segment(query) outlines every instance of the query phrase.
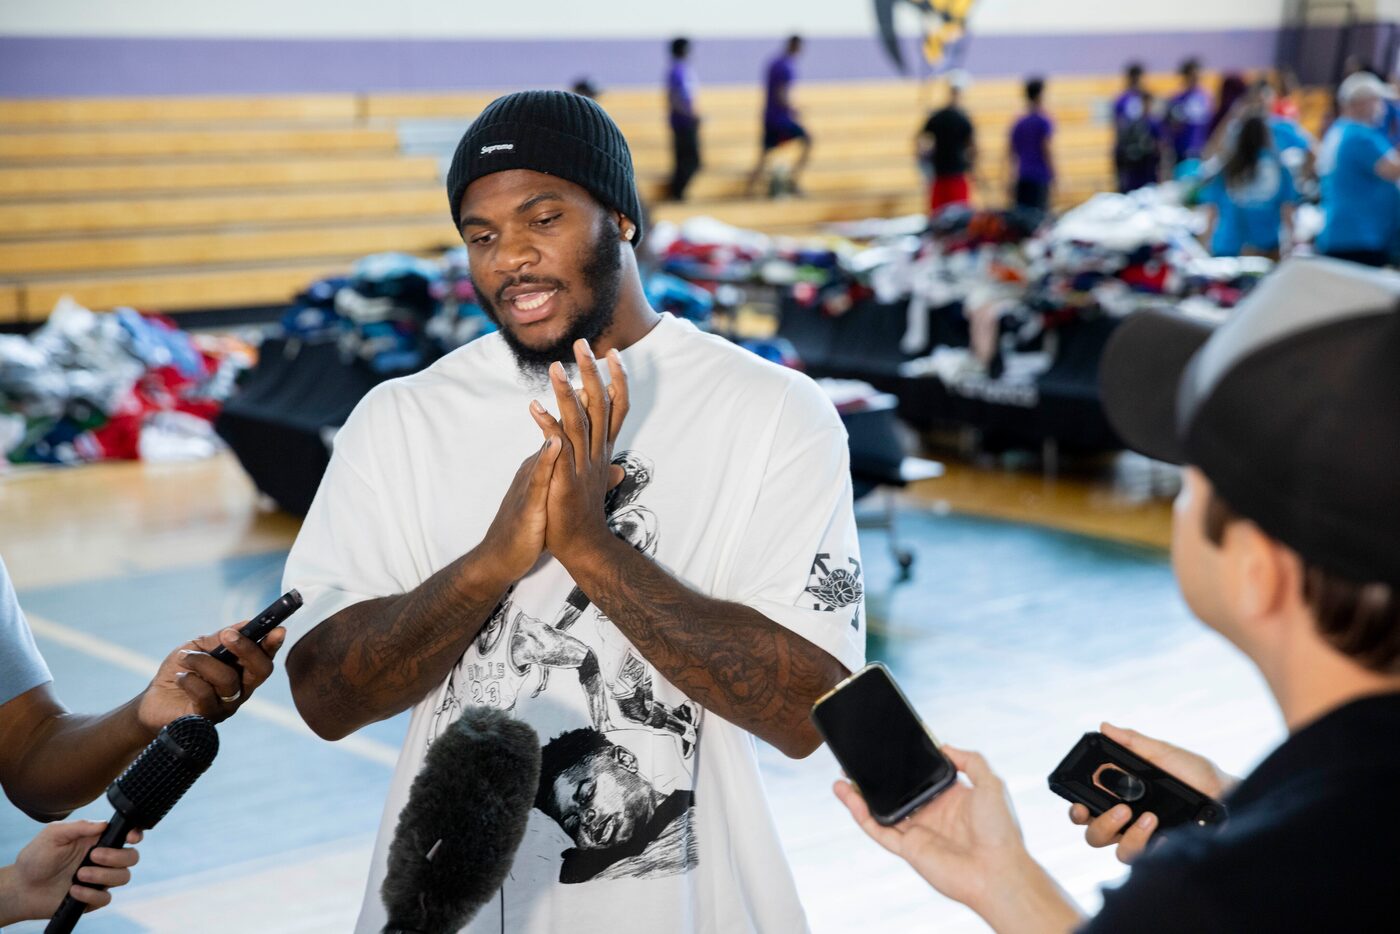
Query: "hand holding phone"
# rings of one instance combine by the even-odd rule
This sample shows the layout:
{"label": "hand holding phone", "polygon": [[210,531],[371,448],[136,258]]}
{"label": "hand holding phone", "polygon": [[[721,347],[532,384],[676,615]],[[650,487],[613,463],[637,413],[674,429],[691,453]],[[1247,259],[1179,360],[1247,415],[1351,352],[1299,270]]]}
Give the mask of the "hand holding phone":
{"label": "hand holding phone", "polygon": [[1159,827],[1165,829],[1186,824],[1204,826],[1223,823],[1227,817],[1227,808],[1216,799],[1101,733],[1086,733],[1048,778],[1049,786],[1057,795],[1084,806],[1095,819],[1121,803],[1129,808],[1131,815],[1124,827],[1136,822],[1141,815],[1150,813],[1156,816]]}
{"label": "hand holding phone", "polygon": [[[302,606],[303,600],[298,591],[294,589],[284,594],[246,624],[239,631],[241,635],[259,644],[273,629],[282,624],[293,613]],[[210,653],[212,657],[235,669],[241,667],[233,653],[226,646],[220,646]]]}
{"label": "hand holding phone", "polygon": [[939,749],[938,744],[883,665],[876,662],[857,671],[814,704],[811,718],[843,769],[859,791],[875,820],[886,827],[899,821],[955,782],[957,769]]}

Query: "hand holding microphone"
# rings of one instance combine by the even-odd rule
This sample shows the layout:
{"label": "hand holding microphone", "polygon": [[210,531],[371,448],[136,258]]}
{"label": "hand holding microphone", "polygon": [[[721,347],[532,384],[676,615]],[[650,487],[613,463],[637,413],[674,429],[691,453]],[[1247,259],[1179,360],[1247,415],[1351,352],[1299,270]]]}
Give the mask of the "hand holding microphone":
{"label": "hand holding microphone", "polygon": [[[48,824],[19,853],[13,865],[0,868],[0,926],[20,921],[47,917],[66,895],[71,895],[92,910],[103,907],[112,900],[107,888],[123,885],[130,881],[130,869],[138,860],[137,850],[130,848],[141,841],[141,830],[131,830],[126,841],[129,847],[120,849],[93,849],[107,825],[101,821],[73,820]],[[79,868],[86,855],[91,861]]]}
{"label": "hand holding microphone", "polygon": [[[212,723],[199,716],[185,716],[174,720],[162,729],[156,738],[108,788],[107,796],[116,811],[93,849],[122,849],[131,832],[153,828],[211,764],[218,750],[218,736]],[[79,918],[91,905],[74,897],[71,892],[63,899],[44,934],[67,934],[72,931]],[[91,850],[74,877],[78,882],[85,867],[94,866]]]}

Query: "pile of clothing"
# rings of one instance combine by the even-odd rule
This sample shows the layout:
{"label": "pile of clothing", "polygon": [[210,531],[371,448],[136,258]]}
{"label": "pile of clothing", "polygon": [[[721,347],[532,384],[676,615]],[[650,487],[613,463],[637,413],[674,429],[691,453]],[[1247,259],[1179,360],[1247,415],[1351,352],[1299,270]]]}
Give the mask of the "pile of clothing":
{"label": "pile of clothing", "polygon": [[438,263],[402,253],[384,253],[367,256],[354,263],[350,275],[317,280],[299,294],[281,322],[284,337],[311,342],[338,341],[346,361],[360,361],[374,374],[387,377],[419,370],[445,352],[495,328],[479,304],[469,277],[464,248],[447,252]]}
{"label": "pile of clothing", "polygon": [[[760,283],[779,290],[784,315],[778,336],[751,347],[768,358],[817,373],[875,379],[883,387],[903,386],[931,414],[974,419],[994,410],[1033,410],[1046,416],[1023,424],[1057,424],[1095,409],[1097,357],[1117,321],[1142,309],[1167,305],[1219,321],[1272,267],[1266,258],[1212,258],[1198,240],[1202,219],[1184,203],[1181,187],[1170,183],[1125,195],[1100,194],[1058,218],[1020,211],[980,211],[951,206],[938,214],[830,225],[827,236],[800,240],[772,238],[703,218],[656,228],[653,245],[663,269],[713,290]],[[943,389],[941,393],[917,388],[928,378]]]}
{"label": "pile of clothing", "polygon": [[[646,246],[658,271],[652,277],[667,276],[688,282],[709,294],[713,306],[736,307],[746,299],[743,286],[761,286],[802,295],[804,303],[825,299],[850,303],[869,296],[864,292],[837,298],[837,290],[824,293],[834,282],[845,282],[844,264],[859,249],[852,239],[838,235],[797,239],[777,237],[735,227],[708,217],[695,217],[682,223],[658,222],[648,235]],[[660,310],[675,311],[663,304],[652,303]],[[694,320],[703,320],[692,311],[684,315]]]}
{"label": "pile of clothing", "polygon": [[902,347],[909,353],[925,348],[930,314],[945,313],[954,302],[969,324],[970,339],[968,348],[932,347],[925,357],[905,363],[905,375],[936,374],[946,382],[989,377],[1020,386],[1029,385],[1055,362],[1055,334],[1066,326],[1103,319],[1120,319],[1146,308],[1167,305],[1219,320],[1273,267],[1267,258],[1212,258],[1195,236],[1200,226],[1196,214],[1181,204],[1172,186],[1156,186],[1125,195],[1102,193],[1063,215],[1057,221],[1020,239],[984,237],[970,246],[965,232],[950,242],[935,234],[909,265],[909,321]]}
{"label": "pile of clothing", "polygon": [[254,363],[255,351],[237,338],[190,335],[167,319],[124,308],[109,314],[96,314],[67,298],[61,299],[46,323],[27,337],[0,334],[0,462],[69,464],[114,459],[177,460],[207,457],[219,447],[211,423],[234,388],[239,375]]}

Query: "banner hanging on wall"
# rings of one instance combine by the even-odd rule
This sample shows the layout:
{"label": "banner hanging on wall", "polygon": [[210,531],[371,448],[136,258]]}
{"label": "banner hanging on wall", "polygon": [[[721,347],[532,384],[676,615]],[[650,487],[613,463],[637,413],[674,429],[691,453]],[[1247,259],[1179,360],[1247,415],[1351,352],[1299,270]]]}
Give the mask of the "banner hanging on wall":
{"label": "banner hanging on wall", "polygon": [[904,59],[895,25],[895,11],[898,6],[906,4],[920,11],[923,26],[922,56],[934,73],[953,66],[960,55],[967,36],[966,26],[968,17],[976,0],[874,0],[875,13],[882,43],[889,57],[901,73],[907,74],[909,70]]}

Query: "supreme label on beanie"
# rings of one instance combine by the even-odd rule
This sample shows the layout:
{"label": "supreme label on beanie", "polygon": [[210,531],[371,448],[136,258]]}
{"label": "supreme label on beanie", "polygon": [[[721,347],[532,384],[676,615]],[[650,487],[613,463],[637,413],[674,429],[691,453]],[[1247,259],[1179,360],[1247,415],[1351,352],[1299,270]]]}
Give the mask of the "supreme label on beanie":
{"label": "supreme label on beanie", "polygon": [[604,206],[617,210],[631,220],[636,234],[630,241],[634,246],[642,240],[645,217],[637,191],[630,150],[619,128],[595,101],[565,91],[533,90],[504,95],[487,106],[468,127],[457,147],[445,181],[453,223],[460,223],[461,204],[466,189],[474,180],[491,173],[515,170],[528,170],[554,176],[583,187]]}

